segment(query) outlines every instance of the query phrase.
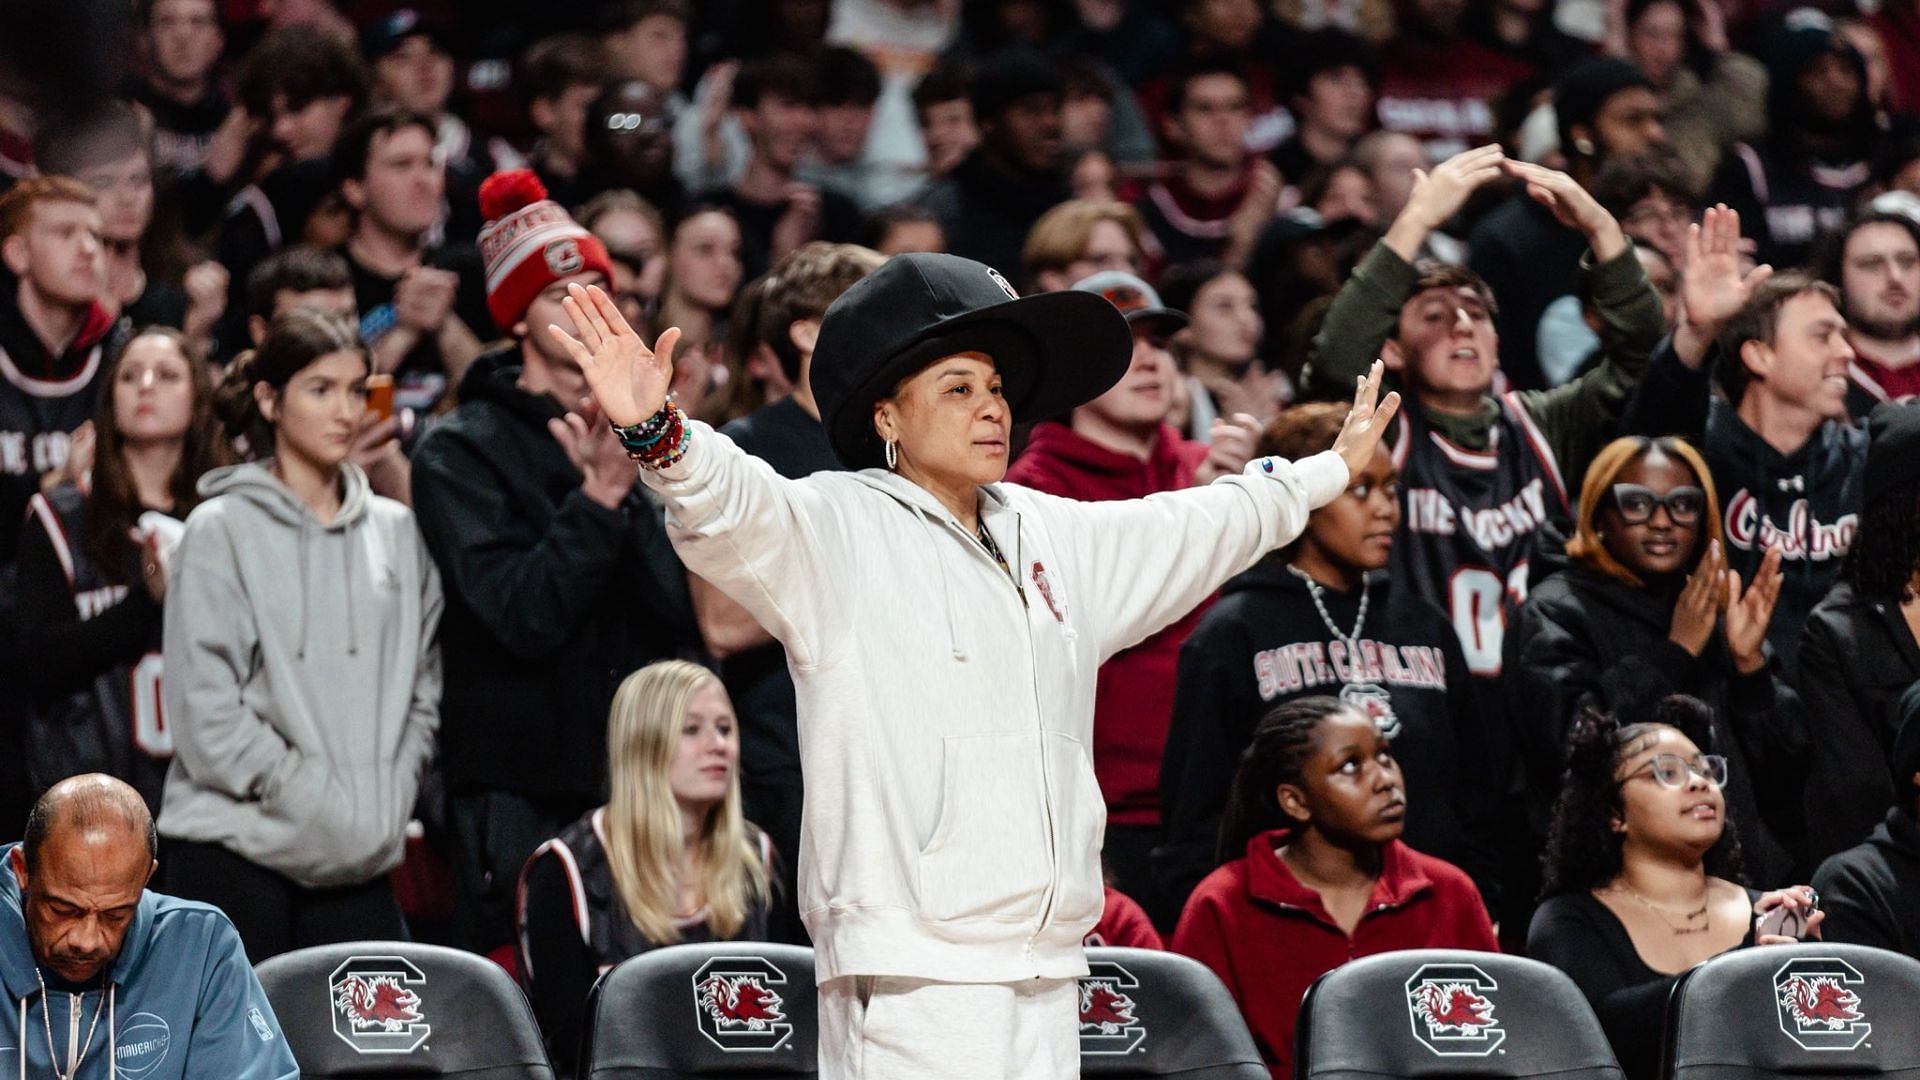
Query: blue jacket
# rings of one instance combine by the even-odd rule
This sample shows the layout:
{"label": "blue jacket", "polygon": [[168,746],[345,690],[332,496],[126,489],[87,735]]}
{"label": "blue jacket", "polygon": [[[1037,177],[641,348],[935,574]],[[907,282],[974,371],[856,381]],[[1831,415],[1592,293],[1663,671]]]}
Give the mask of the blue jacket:
{"label": "blue jacket", "polygon": [[230,920],[214,907],[145,891],[110,973],[109,990],[73,995],[50,988],[44,1002],[27,935],[19,883],[11,869],[10,845],[0,848],[0,984],[4,984],[4,1016],[0,1016],[0,1080],[53,1075],[47,1035],[50,1025],[63,1069],[93,1028],[76,1080],[298,1080],[299,1070]]}

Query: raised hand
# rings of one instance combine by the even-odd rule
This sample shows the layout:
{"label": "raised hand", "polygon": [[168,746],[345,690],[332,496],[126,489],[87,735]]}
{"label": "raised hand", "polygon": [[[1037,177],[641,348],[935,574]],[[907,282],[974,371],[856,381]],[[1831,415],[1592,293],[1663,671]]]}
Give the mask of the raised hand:
{"label": "raised hand", "polygon": [[551,323],[546,330],[580,367],[603,414],[614,424],[623,427],[641,423],[663,408],[673,375],[672,353],[682,333],[677,327],[663,331],[649,350],[620,313],[615,303],[600,287],[570,284],[563,306],[579,337]]}
{"label": "raised hand", "polygon": [[1740,311],[1757,287],[1774,274],[1770,265],[1759,265],[1743,273],[1744,255],[1741,251],[1739,213],[1721,204],[1706,211],[1702,222],[1688,227],[1681,291],[1687,323],[1697,327],[1718,327]]}
{"label": "raised hand", "polygon": [[1751,674],[1765,666],[1764,646],[1771,617],[1780,594],[1783,579],[1780,548],[1774,547],[1768,550],[1755,574],[1753,583],[1743,591],[1740,576],[1736,571],[1727,571],[1727,590],[1724,608],[1724,631],[1729,651],[1740,674]]}
{"label": "raised hand", "polygon": [[1501,175],[1501,163],[1507,159],[1498,143],[1465,150],[1429,171],[1416,169],[1414,185],[1405,206],[1390,228],[1385,239],[1389,247],[1411,262],[1429,234],[1453,217],[1476,190]]}
{"label": "raised hand", "polygon": [[1506,171],[1524,182],[1529,196],[1549,210],[1565,226],[1579,230],[1587,238],[1597,260],[1604,261],[1615,257],[1625,250],[1626,239],[1617,221],[1577,182],[1566,173],[1530,163],[1508,159],[1503,162]]}
{"label": "raised hand", "polygon": [[1400,397],[1397,392],[1390,392],[1383,401],[1379,399],[1379,390],[1384,370],[1383,362],[1376,360],[1365,377],[1358,379],[1355,400],[1332,449],[1344,459],[1350,476],[1356,476],[1372,462],[1373,456],[1400,405]]}
{"label": "raised hand", "polygon": [[1695,657],[1701,656],[1710,641],[1721,609],[1725,607],[1727,590],[1724,558],[1719,541],[1710,541],[1707,552],[1703,555],[1678,597],[1671,618],[1669,639]]}

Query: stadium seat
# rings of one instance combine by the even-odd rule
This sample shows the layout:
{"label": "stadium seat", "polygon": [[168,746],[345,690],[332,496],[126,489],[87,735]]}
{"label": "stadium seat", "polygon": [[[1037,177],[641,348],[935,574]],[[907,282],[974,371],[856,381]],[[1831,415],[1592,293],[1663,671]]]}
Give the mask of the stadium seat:
{"label": "stadium seat", "polygon": [[1230,994],[1211,971],[1193,959],[1172,953],[1130,948],[1098,947],[1086,949],[1091,974],[1080,980],[1080,1052],[1083,1077],[1179,1077],[1190,1080],[1264,1080],[1269,1074]]}
{"label": "stadium seat", "polygon": [[522,992],[506,972],[483,956],[446,947],[402,942],[366,941],[309,948],[265,960],[256,970],[305,1079],[460,1076],[464,1080],[552,1080],[553,1074],[533,1014]]}
{"label": "stadium seat", "polygon": [[818,997],[810,948],[759,942],[721,942],[682,945],[653,950],[621,963],[600,978],[588,999],[588,1025],[581,1050],[582,1080],[678,1080],[682,1078],[814,1077],[817,1073]]}
{"label": "stadium seat", "polygon": [[1742,949],[1697,965],[1680,980],[1668,1005],[1663,1043],[1663,1073],[1675,1080],[1723,1080],[1802,1076],[1920,1076],[1920,1023],[1915,1023],[1915,1003],[1920,1001],[1920,960],[1870,947],[1812,942],[1801,945]]}
{"label": "stadium seat", "polygon": [[1329,972],[1313,983],[1302,1002],[1296,1029],[1295,1080],[1355,1080],[1391,1077],[1465,1077],[1520,1078],[1553,1076],[1558,1080],[1619,1080],[1623,1076],[1599,1023],[1579,989],[1562,971],[1526,958],[1460,950],[1410,950],[1361,958]]}

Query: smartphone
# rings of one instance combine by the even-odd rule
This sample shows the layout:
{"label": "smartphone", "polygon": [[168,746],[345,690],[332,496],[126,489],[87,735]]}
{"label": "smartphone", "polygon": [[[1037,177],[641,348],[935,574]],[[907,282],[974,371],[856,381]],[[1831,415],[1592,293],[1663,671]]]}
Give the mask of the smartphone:
{"label": "smartphone", "polygon": [[394,404],[394,388],[393,377],[389,374],[372,374],[367,377],[366,384],[368,396],[368,411],[375,414],[379,420],[384,421],[392,416]]}
{"label": "smartphone", "polygon": [[1784,905],[1772,909],[1759,918],[1755,931],[1756,938],[1774,935],[1802,939],[1810,913]]}

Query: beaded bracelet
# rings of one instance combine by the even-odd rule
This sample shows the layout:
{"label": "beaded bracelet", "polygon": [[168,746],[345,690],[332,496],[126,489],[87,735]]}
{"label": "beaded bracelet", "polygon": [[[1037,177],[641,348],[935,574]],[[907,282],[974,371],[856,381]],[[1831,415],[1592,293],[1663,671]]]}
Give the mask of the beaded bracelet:
{"label": "beaded bracelet", "polygon": [[660,410],[641,423],[627,426],[611,425],[631,458],[642,467],[651,470],[668,468],[683,458],[689,441],[689,434],[684,413],[670,397]]}

